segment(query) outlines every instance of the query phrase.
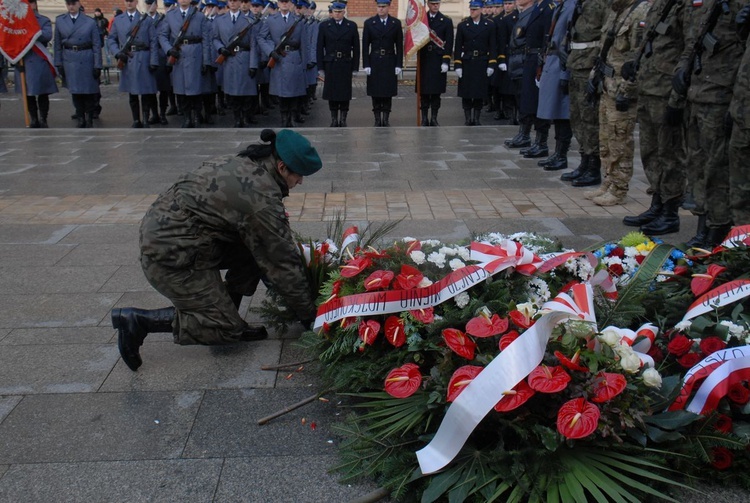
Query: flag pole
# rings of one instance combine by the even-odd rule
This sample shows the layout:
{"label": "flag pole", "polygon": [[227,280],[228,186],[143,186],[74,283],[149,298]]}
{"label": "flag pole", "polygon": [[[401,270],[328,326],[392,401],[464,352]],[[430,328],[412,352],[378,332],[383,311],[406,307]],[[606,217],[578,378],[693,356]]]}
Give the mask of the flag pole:
{"label": "flag pole", "polygon": [[20,72],[20,77],[22,93],[22,98],[24,114],[25,126],[27,129],[30,125],[30,117],[28,108],[27,91],[26,81],[25,76],[25,71],[24,60],[22,57],[18,62],[17,66]]}
{"label": "flag pole", "polygon": [[420,115],[421,109],[421,95],[420,88],[421,84],[420,53],[422,51],[417,51],[416,84],[416,91],[417,97],[416,102],[417,108],[416,112],[417,122],[417,126],[421,125]]}

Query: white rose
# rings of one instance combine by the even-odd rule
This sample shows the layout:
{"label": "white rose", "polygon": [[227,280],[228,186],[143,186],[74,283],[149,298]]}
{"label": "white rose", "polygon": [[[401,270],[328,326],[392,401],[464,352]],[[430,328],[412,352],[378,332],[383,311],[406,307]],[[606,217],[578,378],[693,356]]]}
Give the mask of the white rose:
{"label": "white rose", "polygon": [[658,371],[654,367],[650,367],[645,369],[642,375],[643,381],[646,386],[657,388],[660,388],[662,384],[662,378]]}
{"label": "white rose", "polygon": [[420,265],[424,263],[426,258],[425,254],[421,251],[417,250],[413,251],[409,254],[409,255],[412,260],[415,264]]}
{"label": "white rose", "polygon": [[633,374],[637,372],[640,368],[641,362],[639,357],[634,353],[629,354],[629,355],[621,357],[620,364],[622,368],[625,372]]}
{"label": "white rose", "polygon": [[619,344],[620,336],[618,332],[611,327],[606,327],[608,328],[603,329],[601,333],[598,338],[601,342],[611,347],[615,347]]}

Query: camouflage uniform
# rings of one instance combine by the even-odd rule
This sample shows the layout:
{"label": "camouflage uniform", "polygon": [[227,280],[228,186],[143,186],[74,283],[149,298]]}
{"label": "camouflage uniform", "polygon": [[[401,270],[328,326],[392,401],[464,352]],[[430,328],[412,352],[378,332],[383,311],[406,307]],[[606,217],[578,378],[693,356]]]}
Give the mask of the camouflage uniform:
{"label": "camouflage uniform", "polygon": [[[609,206],[623,203],[629,188],[629,182],[633,175],[634,132],[636,116],[637,89],[635,83],[622,79],[621,72],[624,63],[633,59],[636,51],[641,42],[643,33],[643,21],[650,6],[647,2],[639,0],[616,1],[612,3],[612,9],[602,31],[604,35],[612,29],[616,29],[614,41],[603,63],[613,71],[604,77],[603,92],[600,98],[599,111],[600,132],[599,137],[601,161],[606,177],[607,192],[592,199],[595,204]],[[616,104],[617,99],[629,102],[627,110],[619,111]]]}
{"label": "camouflage uniform", "polygon": [[[282,201],[288,194],[288,187],[276,169],[277,158],[271,156],[255,161],[231,156],[207,164],[187,175],[159,196],[143,219],[140,230],[141,264],[146,277],[153,287],[172,301],[176,309],[175,342],[179,344],[219,344],[236,342],[246,326],[231,298],[232,294],[253,295],[261,277],[281,293],[301,321],[314,318],[315,309],[298,249],[294,241]],[[220,276],[220,269],[227,269],[226,286]]]}
{"label": "camouflage uniform", "polygon": [[729,148],[730,203],[733,221],[735,225],[750,224],[750,182],[750,171],[748,167],[748,158],[750,158],[750,49],[746,48],[740,64],[730,109],[734,122]]}

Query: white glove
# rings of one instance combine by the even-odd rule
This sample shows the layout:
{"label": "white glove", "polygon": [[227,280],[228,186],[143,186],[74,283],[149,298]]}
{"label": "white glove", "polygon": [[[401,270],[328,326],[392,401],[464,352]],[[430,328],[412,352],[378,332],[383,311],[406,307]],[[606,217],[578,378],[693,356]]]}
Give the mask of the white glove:
{"label": "white glove", "polygon": [[540,86],[540,81],[539,79],[535,79],[535,83],[537,88],[541,87]]}
{"label": "white glove", "polygon": [[364,71],[367,76],[370,76],[372,71],[370,67],[366,67],[365,66]]}
{"label": "white glove", "polygon": [[325,76],[325,71],[323,70],[318,70],[318,75],[322,78],[326,77]]}
{"label": "white glove", "polygon": [[449,69],[449,65],[446,63],[442,63],[441,66],[441,73],[447,73]]}
{"label": "white glove", "polygon": [[504,63],[500,63],[498,67],[499,71],[506,72],[507,70],[507,65]]}
{"label": "white glove", "polygon": [[359,72],[357,71],[359,70],[355,70],[353,71],[352,72],[352,76],[357,76]]}
{"label": "white glove", "polygon": [[462,78],[462,68],[457,68],[459,69],[455,69],[456,76],[460,79]]}
{"label": "white glove", "polygon": [[395,70],[395,75],[398,76],[402,73],[402,69],[398,67],[396,67]]}
{"label": "white glove", "polygon": [[486,71],[487,76],[490,77],[494,74],[494,69],[490,67],[488,67]]}

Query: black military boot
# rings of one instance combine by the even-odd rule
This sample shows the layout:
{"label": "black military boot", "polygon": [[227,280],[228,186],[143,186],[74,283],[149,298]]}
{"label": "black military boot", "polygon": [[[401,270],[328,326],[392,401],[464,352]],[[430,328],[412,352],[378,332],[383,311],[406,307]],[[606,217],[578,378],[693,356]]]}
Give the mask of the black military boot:
{"label": "black military boot", "polygon": [[708,232],[707,223],[707,214],[703,214],[698,216],[698,220],[697,229],[695,236],[686,242],[686,246],[690,248],[706,248],[707,236]]}
{"label": "black military boot", "polygon": [[658,217],[651,221],[640,227],[640,231],[649,236],[655,236],[679,232],[680,226],[680,221],[678,212],[682,198],[676,197],[663,203]]}
{"label": "black military boot", "polygon": [[338,123],[339,128],[340,127],[347,127],[347,121],[348,111],[346,111],[342,110],[341,112],[340,110],[340,115]]}
{"label": "black military boot", "polygon": [[375,117],[374,126],[377,127],[381,127],[382,125],[382,119],[381,112],[379,111],[374,111],[374,119]]}
{"label": "black military boot", "polygon": [[464,109],[465,121],[465,125],[467,126],[471,126],[475,124],[473,124],[472,109]]}
{"label": "black military boot", "polygon": [[245,125],[242,118],[242,112],[239,110],[235,110],[233,111],[234,121],[235,119],[234,126],[236,128],[243,128]]}
{"label": "black military boot", "polygon": [[150,124],[151,124],[149,117],[149,112],[148,108],[145,108],[142,113],[142,120],[143,128],[150,128]]}
{"label": "black military boot", "polygon": [[548,140],[549,129],[544,129],[546,130],[537,131],[535,142],[529,149],[524,152],[523,149],[521,152],[524,158],[535,158],[546,157],[549,155]]}
{"label": "black military boot", "polygon": [[331,122],[330,127],[337,127],[339,126],[338,115],[338,111],[336,110],[331,110]]}
{"label": "black military boot", "polygon": [[652,196],[650,207],[645,211],[638,215],[634,216],[627,216],[623,218],[623,224],[629,226],[642,226],[656,220],[662,213],[663,206],[659,192],[655,192]]}
{"label": "black military boot", "polygon": [[386,111],[382,112],[382,114],[383,118],[382,119],[382,126],[385,127],[390,127],[389,119],[390,115],[390,113],[389,111]]}
{"label": "black military boot", "polygon": [[581,163],[574,171],[570,172],[563,173],[560,178],[563,181],[572,181],[579,178],[587,169],[588,163],[590,162],[591,156],[586,154],[582,154],[581,159]]}
{"label": "black military boot", "polygon": [[291,111],[287,112],[286,113],[286,118],[285,127],[290,128],[294,127],[293,126],[293,124],[292,115],[293,115]]}
{"label": "black military boot", "polygon": [[482,110],[481,108],[476,109],[475,107],[473,117],[473,124],[476,126],[481,126],[480,118]]}
{"label": "black military boot", "polygon": [[136,371],[143,363],[139,353],[139,349],[148,333],[172,332],[172,326],[175,316],[175,309],[171,307],[157,310],[147,310],[132,308],[116,308],[111,311],[112,327],[118,330],[118,348],[123,360],[132,371]]}
{"label": "black military boot", "polygon": [[591,156],[588,163],[586,172],[572,182],[572,186],[577,187],[584,187],[597,185],[601,184],[601,159],[597,156]]}
{"label": "black military boot", "polygon": [[75,117],[76,121],[77,119],[76,128],[85,128],[86,126],[86,122],[85,113],[81,111],[76,111]]}
{"label": "black military boot", "polygon": [[430,120],[429,125],[435,127],[439,126],[439,124],[437,120],[438,113],[438,109],[434,108],[433,108],[431,112],[431,116]]}
{"label": "black military boot", "polygon": [[93,121],[95,113],[93,112],[87,112],[85,115],[85,123],[87,128],[92,128],[93,126]]}
{"label": "black military boot", "polygon": [[567,159],[567,155],[570,145],[570,140],[558,140],[556,143],[555,154],[550,158],[551,160],[543,166],[545,171],[554,171],[567,169],[568,165]]}
{"label": "black military boot", "polygon": [[724,240],[731,229],[731,225],[729,224],[713,227],[709,227],[706,237],[705,243],[709,250],[721,244]]}
{"label": "black military boot", "polygon": [[519,126],[519,132],[515,137],[511,139],[505,140],[505,145],[509,148],[524,148],[532,146],[531,145],[530,133],[532,125],[530,120],[522,120]]}
{"label": "black military boot", "polygon": [[422,109],[421,110],[421,127],[425,127],[429,126],[428,111],[429,110],[424,108]]}

